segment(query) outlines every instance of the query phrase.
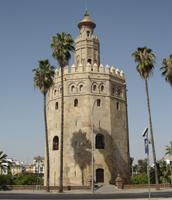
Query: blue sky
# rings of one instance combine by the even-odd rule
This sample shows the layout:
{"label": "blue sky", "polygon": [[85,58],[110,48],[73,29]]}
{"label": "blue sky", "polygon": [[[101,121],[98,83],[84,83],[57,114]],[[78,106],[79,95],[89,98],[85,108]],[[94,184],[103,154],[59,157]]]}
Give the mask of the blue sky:
{"label": "blue sky", "polygon": [[[91,20],[97,24],[93,35],[99,36],[100,44],[100,61],[104,66],[109,65],[124,71],[126,79],[128,92],[128,108],[130,151],[131,157],[134,157],[134,164],[139,159],[145,159],[143,139],[141,135],[145,127],[149,127],[148,113],[144,80],[142,80],[136,71],[136,65],[131,54],[139,47],[146,46],[152,49],[157,58],[153,76],[148,81],[152,119],[154,137],[157,160],[161,159],[165,153],[165,145],[169,145],[172,138],[172,89],[161,75],[160,69],[163,58],[168,58],[172,51],[172,0],[146,0],[142,1],[134,0],[65,0],[0,0],[0,95],[0,149],[10,157],[14,159],[23,161],[26,163],[31,163],[34,156],[44,156],[44,139],[43,96],[37,88],[34,92],[33,85],[33,74],[32,69],[38,66],[38,60],[49,59],[50,63],[59,69],[56,60],[51,56],[52,50],[50,47],[50,38],[54,35],[63,31],[72,35],[73,39],[79,35],[79,30],[77,25],[84,17],[87,1],[87,9]],[[74,55],[72,52],[72,57],[69,63],[70,68],[74,61]],[[152,149],[150,149],[150,158],[152,163]]]}

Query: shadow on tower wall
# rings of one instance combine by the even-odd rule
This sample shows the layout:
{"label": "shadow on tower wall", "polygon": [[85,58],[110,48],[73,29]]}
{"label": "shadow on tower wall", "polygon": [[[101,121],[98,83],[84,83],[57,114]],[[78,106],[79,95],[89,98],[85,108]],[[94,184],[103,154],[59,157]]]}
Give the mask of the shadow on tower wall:
{"label": "shadow on tower wall", "polygon": [[[105,146],[104,144],[104,149],[98,149],[99,153],[103,155],[104,159],[104,161],[110,173],[109,183],[114,184],[115,184],[115,181],[119,173],[125,184],[130,182],[130,178],[129,165],[127,157],[126,152],[121,155],[121,149],[124,148],[127,143],[123,142],[123,144],[121,144],[121,148],[119,150],[120,144],[116,144],[114,137],[111,136],[105,129],[101,128],[95,128],[94,126],[94,138],[95,138],[97,134],[101,134],[104,136],[104,140]],[[74,158],[75,162],[79,167],[81,169],[82,175],[82,185],[84,185],[84,170],[85,170],[87,166],[91,165],[91,141],[86,137],[88,137],[86,132],[82,132],[80,129],[78,132],[75,132],[71,135],[73,135],[71,139],[71,146],[73,147],[74,151]],[[97,163],[96,158],[96,152],[94,155],[94,167],[96,168],[100,168],[97,166],[102,165],[103,162]],[[123,157],[124,155],[126,158],[125,160]],[[95,148],[95,143],[94,145],[94,150]]]}
{"label": "shadow on tower wall", "polygon": [[91,141],[87,139],[87,134],[85,133],[80,130],[77,132],[72,133],[73,137],[72,135],[71,142],[71,146],[73,147],[74,151],[74,155],[75,163],[78,164],[80,169],[81,169],[82,175],[82,185],[84,185],[84,169],[91,164],[91,151],[90,153],[91,147]]}
{"label": "shadow on tower wall", "polygon": [[[127,143],[121,139],[121,140],[117,146],[117,142],[115,140],[115,135],[113,138],[108,132],[108,131],[100,127],[98,128],[94,128],[94,137],[98,134],[102,134],[104,137],[104,149],[98,149],[100,154],[102,154],[104,158],[104,160],[109,170],[111,178],[110,177],[109,183],[114,184],[115,184],[115,181],[118,176],[119,173],[120,175],[120,176],[123,180],[124,183],[130,183],[130,177],[129,164],[128,160],[129,161],[126,150],[123,149],[127,149],[126,144],[127,146]],[[123,153],[123,157],[122,155]],[[125,159],[124,157],[125,155]]]}

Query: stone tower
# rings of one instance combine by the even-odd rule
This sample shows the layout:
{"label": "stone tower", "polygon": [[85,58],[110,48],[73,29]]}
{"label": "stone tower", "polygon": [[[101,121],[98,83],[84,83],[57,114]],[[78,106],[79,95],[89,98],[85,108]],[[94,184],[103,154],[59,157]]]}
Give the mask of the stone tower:
{"label": "stone tower", "polygon": [[[92,140],[91,121],[93,104],[95,103],[93,115],[93,128],[94,160],[94,180],[97,182],[103,182],[107,184],[114,183],[119,173],[125,184],[130,182],[129,159],[129,142],[128,127],[127,108],[126,85],[125,77],[123,71],[116,70],[108,65],[104,68],[100,61],[100,49],[98,37],[93,35],[93,31],[96,26],[89,18],[89,16],[86,11],[85,17],[78,25],[81,34],[74,40],[75,50],[75,63],[72,65],[70,73],[68,65],[64,69],[64,153],[63,158],[64,162],[63,173],[63,186],[70,186],[75,185],[79,186],[84,185],[89,185],[90,178],[92,174],[91,149]],[[59,185],[60,169],[60,142],[61,92],[61,71],[56,69],[55,74],[53,87],[49,90],[47,100],[47,114],[49,141],[50,165],[50,185],[53,186]],[[45,175],[45,184],[46,182],[46,173]]]}

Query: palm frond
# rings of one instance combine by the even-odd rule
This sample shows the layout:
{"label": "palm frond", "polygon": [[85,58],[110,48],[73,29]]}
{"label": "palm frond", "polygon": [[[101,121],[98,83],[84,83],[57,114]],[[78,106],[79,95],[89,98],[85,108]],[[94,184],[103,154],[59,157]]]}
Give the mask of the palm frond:
{"label": "palm frond", "polygon": [[149,48],[149,49],[145,46],[143,47],[139,47],[138,46],[137,51],[136,51],[132,53],[132,56],[134,56],[134,61],[139,64],[136,67],[137,71],[140,75],[142,78],[146,78],[153,74],[153,70],[156,59],[156,57],[153,53],[152,55],[152,49]]}
{"label": "palm frond", "polygon": [[58,64],[61,66],[59,67],[63,67],[67,65],[68,61],[71,57],[70,51],[74,51],[73,41],[74,43],[73,39],[72,39],[70,34],[65,34],[63,31],[60,35],[60,33],[56,33],[57,36],[53,36],[51,40],[52,40],[52,42],[50,46],[53,50],[52,55],[58,62]]}
{"label": "palm frond", "polygon": [[44,60],[44,61],[42,60],[38,60],[39,64],[39,67],[32,70],[33,71],[35,72],[34,79],[33,77],[34,83],[34,88],[37,87],[39,88],[42,93],[47,93],[48,89],[50,88],[53,83],[53,77],[55,73],[54,71],[55,67],[54,66],[50,66],[48,59]]}

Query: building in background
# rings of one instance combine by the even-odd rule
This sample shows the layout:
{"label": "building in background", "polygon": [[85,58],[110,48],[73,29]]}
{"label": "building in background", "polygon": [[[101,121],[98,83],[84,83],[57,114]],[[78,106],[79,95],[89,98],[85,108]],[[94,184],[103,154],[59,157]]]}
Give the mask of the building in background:
{"label": "building in background", "polygon": [[32,172],[35,174],[39,174],[41,178],[42,177],[44,176],[44,157],[37,156],[39,157],[34,157],[33,164],[33,168]]}
{"label": "building in background", "polygon": [[17,175],[22,174],[22,173],[24,170],[24,162],[17,161],[12,159],[13,158],[9,158],[5,160],[7,160],[7,162],[11,162],[11,164],[7,163],[5,163],[3,164],[7,167],[4,169],[0,169],[0,174],[5,174],[3,175],[11,174],[13,176]]}

